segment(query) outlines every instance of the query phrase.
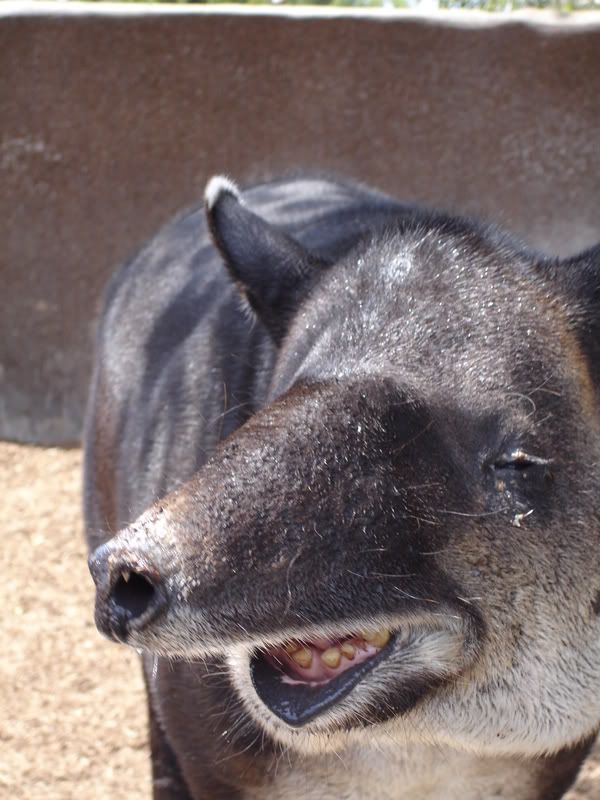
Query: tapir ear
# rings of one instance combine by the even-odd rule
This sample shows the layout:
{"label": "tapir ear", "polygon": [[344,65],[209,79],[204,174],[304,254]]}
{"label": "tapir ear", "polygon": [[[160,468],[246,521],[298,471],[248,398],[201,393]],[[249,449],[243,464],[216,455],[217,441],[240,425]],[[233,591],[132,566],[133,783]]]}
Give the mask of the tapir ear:
{"label": "tapir ear", "polygon": [[587,356],[591,374],[599,391],[600,389],[600,243],[576,256],[565,259],[554,265],[555,278],[561,283],[569,305],[572,309],[577,334],[583,351]]}
{"label": "tapir ear", "polygon": [[209,229],[215,244],[222,256],[229,271],[254,310],[276,341],[280,341],[286,330],[289,319],[323,263],[313,257],[295,240],[253,212],[245,205],[235,184],[225,177],[215,176],[209,182],[205,191],[205,206]]}

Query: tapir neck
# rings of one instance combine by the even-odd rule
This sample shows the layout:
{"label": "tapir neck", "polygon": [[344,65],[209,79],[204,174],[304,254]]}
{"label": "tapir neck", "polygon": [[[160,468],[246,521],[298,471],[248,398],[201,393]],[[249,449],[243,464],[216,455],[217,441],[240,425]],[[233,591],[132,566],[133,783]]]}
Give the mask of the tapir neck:
{"label": "tapir neck", "polygon": [[587,744],[551,757],[532,760],[501,757],[489,757],[456,751],[449,748],[428,746],[402,746],[379,749],[357,748],[342,752],[279,765],[274,783],[269,785],[267,794],[265,788],[243,796],[250,800],[287,800],[291,797],[300,797],[304,800],[338,800],[342,797],[356,800],[558,800],[572,783],[589,748]]}

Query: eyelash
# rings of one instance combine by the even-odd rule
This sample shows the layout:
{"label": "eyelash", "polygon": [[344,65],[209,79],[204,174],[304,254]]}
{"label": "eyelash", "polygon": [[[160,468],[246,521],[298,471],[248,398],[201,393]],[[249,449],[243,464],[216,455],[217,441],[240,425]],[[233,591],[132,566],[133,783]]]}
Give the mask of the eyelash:
{"label": "eyelash", "polygon": [[551,460],[545,459],[535,456],[530,455],[521,450],[517,450],[511,453],[503,455],[494,462],[494,468],[499,469],[510,469],[516,471],[521,471],[533,467],[545,467],[550,465]]}

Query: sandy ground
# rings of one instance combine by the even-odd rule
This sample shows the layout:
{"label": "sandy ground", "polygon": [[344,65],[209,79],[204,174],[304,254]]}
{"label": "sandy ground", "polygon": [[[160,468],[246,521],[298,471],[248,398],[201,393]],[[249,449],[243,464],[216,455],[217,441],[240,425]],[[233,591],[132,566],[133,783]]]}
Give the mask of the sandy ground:
{"label": "sandy ground", "polygon": [[[77,450],[44,449],[0,443],[1,531],[0,576],[0,798],[8,800],[134,800],[151,798],[145,722],[145,700],[136,655],[127,649],[105,641],[97,634],[92,620],[93,588],[87,571],[80,513],[80,481],[81,453]],[[567,800],[600,800],[600,747],[597,748]]]}
{"label": "sandy ground", "polygon": [[1,530],[0,579],[0,797],[15,800],[113,800],[151,798],[145,723],[145,698],[136,654],[102,639],[93,625],[93,587],[87,568],[80,513],[81,453],[77,450],[40,449],[0,443]]}

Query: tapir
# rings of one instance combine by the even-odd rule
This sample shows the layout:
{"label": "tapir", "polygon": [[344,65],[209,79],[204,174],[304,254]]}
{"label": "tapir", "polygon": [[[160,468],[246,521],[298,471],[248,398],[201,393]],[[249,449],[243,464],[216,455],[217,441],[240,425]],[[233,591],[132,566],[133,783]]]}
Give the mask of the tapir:
{"label": "tapir", "polygon": [[148,697],[154,799],[168,800],[556,800],[571,786],[600,725],[600,246],[565,259],[535,252],[492,225],[418,207],[353,182],[310,174],[239,189],[228,177],[211,178],[203,207],[180,214],[115,275],[107,289],[98,328],[85,434],[85,515],[99,631],[140,651]]}

